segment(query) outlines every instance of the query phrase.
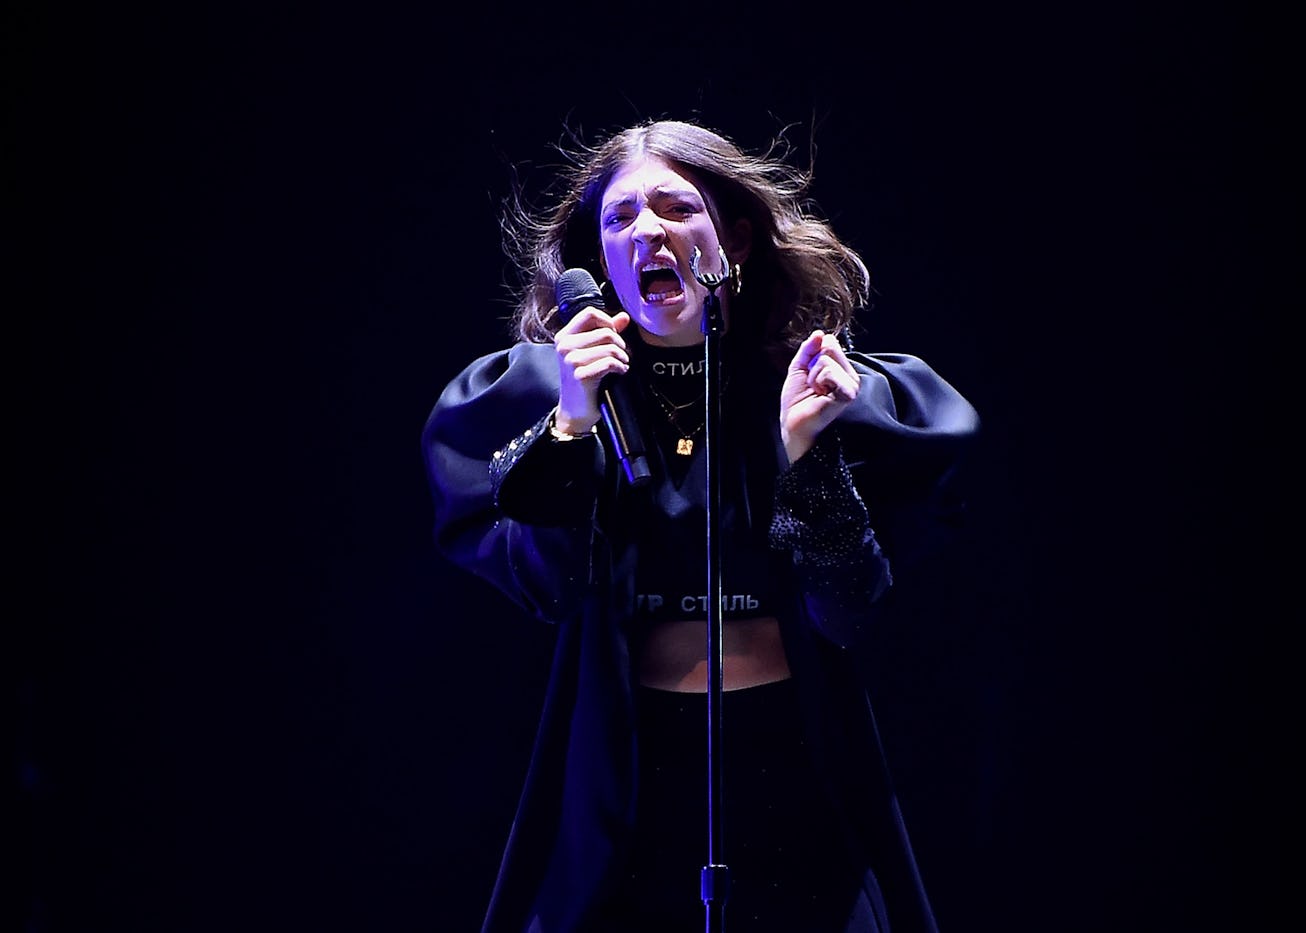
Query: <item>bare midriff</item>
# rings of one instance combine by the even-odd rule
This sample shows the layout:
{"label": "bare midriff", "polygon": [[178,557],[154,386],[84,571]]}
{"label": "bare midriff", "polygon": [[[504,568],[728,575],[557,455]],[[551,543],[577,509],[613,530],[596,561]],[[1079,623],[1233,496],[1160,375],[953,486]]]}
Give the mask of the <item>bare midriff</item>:
{"label": "bare midriff", "polygon": [[[647,630],[640,653],[639,682],[644,686],[676,692],[707,693],[709,670],[706,620],[659,622]],[[791,676],[782,643],[779,622],[774,616],[740,620],[723,620],[722,625],[722,689],[728,691],[785,680]]]}

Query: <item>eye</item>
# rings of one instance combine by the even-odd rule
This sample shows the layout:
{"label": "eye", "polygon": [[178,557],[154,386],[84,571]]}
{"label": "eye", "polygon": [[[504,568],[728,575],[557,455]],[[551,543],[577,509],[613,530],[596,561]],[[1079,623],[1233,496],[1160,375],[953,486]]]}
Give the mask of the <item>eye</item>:
{"label": "eye", "polygon": [[617,227],[628,223],[634,212],[624,209],[617,209],[608,212],[603,217],[602,222],[602,226],[606,228]]}

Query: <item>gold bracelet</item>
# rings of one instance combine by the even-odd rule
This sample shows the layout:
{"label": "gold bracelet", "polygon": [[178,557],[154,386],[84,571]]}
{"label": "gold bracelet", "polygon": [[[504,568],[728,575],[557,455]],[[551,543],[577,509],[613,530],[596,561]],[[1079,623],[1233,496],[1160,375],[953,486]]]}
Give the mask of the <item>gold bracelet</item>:
{"label": "gold bracelet", "polygon": [[581,434],[569,434],[559,429],[556,424],[557,414],[556,406],[550,415],[547,423],[547,427],[550,435],[554,440],[561,441],[571,441],[585,437],[595,432],[597,425],[594,426],[586,432]]}

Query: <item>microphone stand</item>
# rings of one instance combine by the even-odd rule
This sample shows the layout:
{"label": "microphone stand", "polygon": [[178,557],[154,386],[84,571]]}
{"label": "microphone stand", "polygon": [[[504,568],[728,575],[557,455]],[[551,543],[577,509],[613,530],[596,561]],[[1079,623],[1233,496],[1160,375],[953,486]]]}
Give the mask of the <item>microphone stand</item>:
{"label": "microphone stand", "polygon": [[720,458],[717,441],[722,417],[720,340],[724,325],[717,289],[731,277],[724,249],[719,248],[722,274],[700,273],[701,251],[696,246],[690,263],[693,275],[709,292],[704,308],[702,328],[705,335],[705,427],[707,499],[707,654],[709,665],[707,702],[708,726],[708,864],[701,869],[700,890],[705,907],[708,933],[722,933],[724,929],[724,910],[729,891],[729,869],[723,859],[722,841],[724,821],[721,736],[722,730],[721,701],[723,690],[722,650],[722,594],[719,513],[721,485]]}

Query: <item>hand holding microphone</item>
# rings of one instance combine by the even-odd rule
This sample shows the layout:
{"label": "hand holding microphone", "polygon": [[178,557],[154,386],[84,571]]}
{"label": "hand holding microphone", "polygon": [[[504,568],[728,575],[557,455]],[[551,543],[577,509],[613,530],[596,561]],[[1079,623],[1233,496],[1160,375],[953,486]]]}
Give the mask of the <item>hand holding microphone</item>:
{"label": "hand holding microphone", "polygon": [[619,332],[629,325],[629,316],[622,312],[609,318],[600,290],[592,275],[584,268],[572,268],[563,273],[556,286],[558,314],[563,326],[554,339],[559,354],[561,382],[558,417],[594,423],[594,408],[603,422],[627,479],[635,487],[644,485],[651,477],[641,432],[623,377],[629,366],[629,358]]}

